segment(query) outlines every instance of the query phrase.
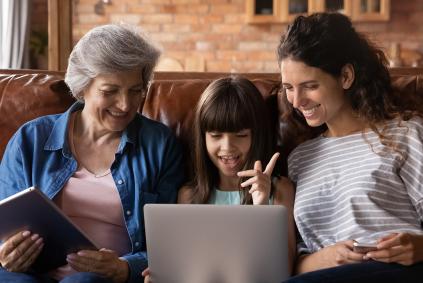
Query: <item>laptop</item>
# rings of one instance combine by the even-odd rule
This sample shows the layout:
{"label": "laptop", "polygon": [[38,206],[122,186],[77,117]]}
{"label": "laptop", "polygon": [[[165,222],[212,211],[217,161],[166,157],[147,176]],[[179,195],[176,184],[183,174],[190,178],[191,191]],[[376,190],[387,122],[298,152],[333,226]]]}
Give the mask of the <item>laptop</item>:
{"label": "laptop", "polygon": [[146,204],[144,208],[147,248],[151,280],[155,283],[279,283],[289,277],[288,267],[287,212],[284,206],[208,205],[162,204]]}

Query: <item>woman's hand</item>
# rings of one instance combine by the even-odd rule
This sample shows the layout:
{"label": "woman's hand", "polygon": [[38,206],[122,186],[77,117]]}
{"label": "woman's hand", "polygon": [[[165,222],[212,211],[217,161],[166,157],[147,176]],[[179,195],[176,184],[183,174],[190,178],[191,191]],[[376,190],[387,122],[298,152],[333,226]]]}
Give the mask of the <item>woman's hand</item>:
{"label": "woman's hand", "polygon": [[367,252],[366,257],[377,261],[389,263],[398,263],[404,265],[411,265],[415,263],[423,261],[423,235],[418,235],[406,233],[394,233],[387,236],[380,238],[377,245],[378,251]]}
{"label": "woman's hand", "polygon": [[262,165],[260,161],[255,162],[253,170],[247,170],[238,172],[237,175],[240,177],[251,177],[242,183],[241,182],[241,187],[245,188],[251,186],[249,192],[252,196],[253,204],[269,204],[269,200],[271,188],[271,175],[277,159],[279,157],[279,153],[275,153],[267,165],[265,170],[262,172]]}
{"label": "woman's hand", "polygon": [[143,278],[144,276],[144,283],[152,283],[152,281],[150,279],[150,274],[148,266],[142,273],[143,274],[141,274]]}
{"label": "woman's hand", "polygon": [[119,257],[115,252],[107,249],[101,249],[100,251],[84,250],[80,251],[75,254],[69,254],[67,257],[67,261],[71,267],[75,270],[79,272],[93,272],[99,274],[103,276],[111,279],[115,282],[120,283],[126,282],[128,278],[129,274],[129,267],[127,262]]}
{"label": "woman's hand", "polygon": [[330,246],[323,248],[317,252],[309,255],[304,256],[298,260],[298,263],[296,273],[303,273],[317,270],[325,268],[329,268],[352,263],[358,263],[366,260],[361,253],[357,253],[353,251],[353,240],[348,240],[346,241],[342,241]]}
{"label": "woman's hand", "polygon": [[43,240],[38,234],[33,234],[31,237],[31,232],[27,231],[22,232],[22,231],[12,236],[3,243],[0,248],[0,263],[2,267],[11,272],[25,272],[34,262],[40,253],[44,245]]}

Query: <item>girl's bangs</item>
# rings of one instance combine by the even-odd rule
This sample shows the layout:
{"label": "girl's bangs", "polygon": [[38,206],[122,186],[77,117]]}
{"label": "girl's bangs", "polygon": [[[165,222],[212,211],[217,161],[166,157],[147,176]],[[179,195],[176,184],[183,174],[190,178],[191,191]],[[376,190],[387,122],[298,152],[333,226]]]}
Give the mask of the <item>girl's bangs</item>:
{"label": "girl's bangs", "polygon": [[251,117],[252,113],[248,113],[249,106],[246,101],[241,99],[240,95],[235,92],[228,91],[227,93],[223,93],[215,98],[215,100],[206,108],[204,110],[201,121],[201,129],[206,132],[216,131],[219,132],[238,132],[244,129],[252,128],[253,121]]}

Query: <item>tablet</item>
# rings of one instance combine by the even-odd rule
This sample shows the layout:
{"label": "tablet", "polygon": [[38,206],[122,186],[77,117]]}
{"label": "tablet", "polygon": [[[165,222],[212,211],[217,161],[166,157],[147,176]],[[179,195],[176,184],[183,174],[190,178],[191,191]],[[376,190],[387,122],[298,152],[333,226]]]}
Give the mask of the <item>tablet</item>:
{"label": "tablet", "polygon": [[96,245],[56,206],[52,200],[45,196],[42,192],[35,188],[31,187],[0,201],[0,214],[2,218],[0,222],[0,239],[3,241],[18,232],[26,230],[39,234],[43,238],[44,246],[37,259],[32,266],[35,271],[40,272],[48,271],[66,264],[66,256],[71,253],[84,249],[97,250]]}

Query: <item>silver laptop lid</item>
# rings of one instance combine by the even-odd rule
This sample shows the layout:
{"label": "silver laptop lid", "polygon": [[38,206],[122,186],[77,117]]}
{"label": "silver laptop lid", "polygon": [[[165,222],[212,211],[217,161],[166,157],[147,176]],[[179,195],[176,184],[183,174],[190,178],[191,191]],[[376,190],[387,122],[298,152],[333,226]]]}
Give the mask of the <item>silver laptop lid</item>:
{"label": "silver laptop lid", "polygon": [[286,209],[282,206],[268,205],[270,206],[212,205],[154,204],[148,204],[144,206],[147,247],[151,278],[154,283],[249,283],[279,283],[288,277],[287,244],[287,220]]}

